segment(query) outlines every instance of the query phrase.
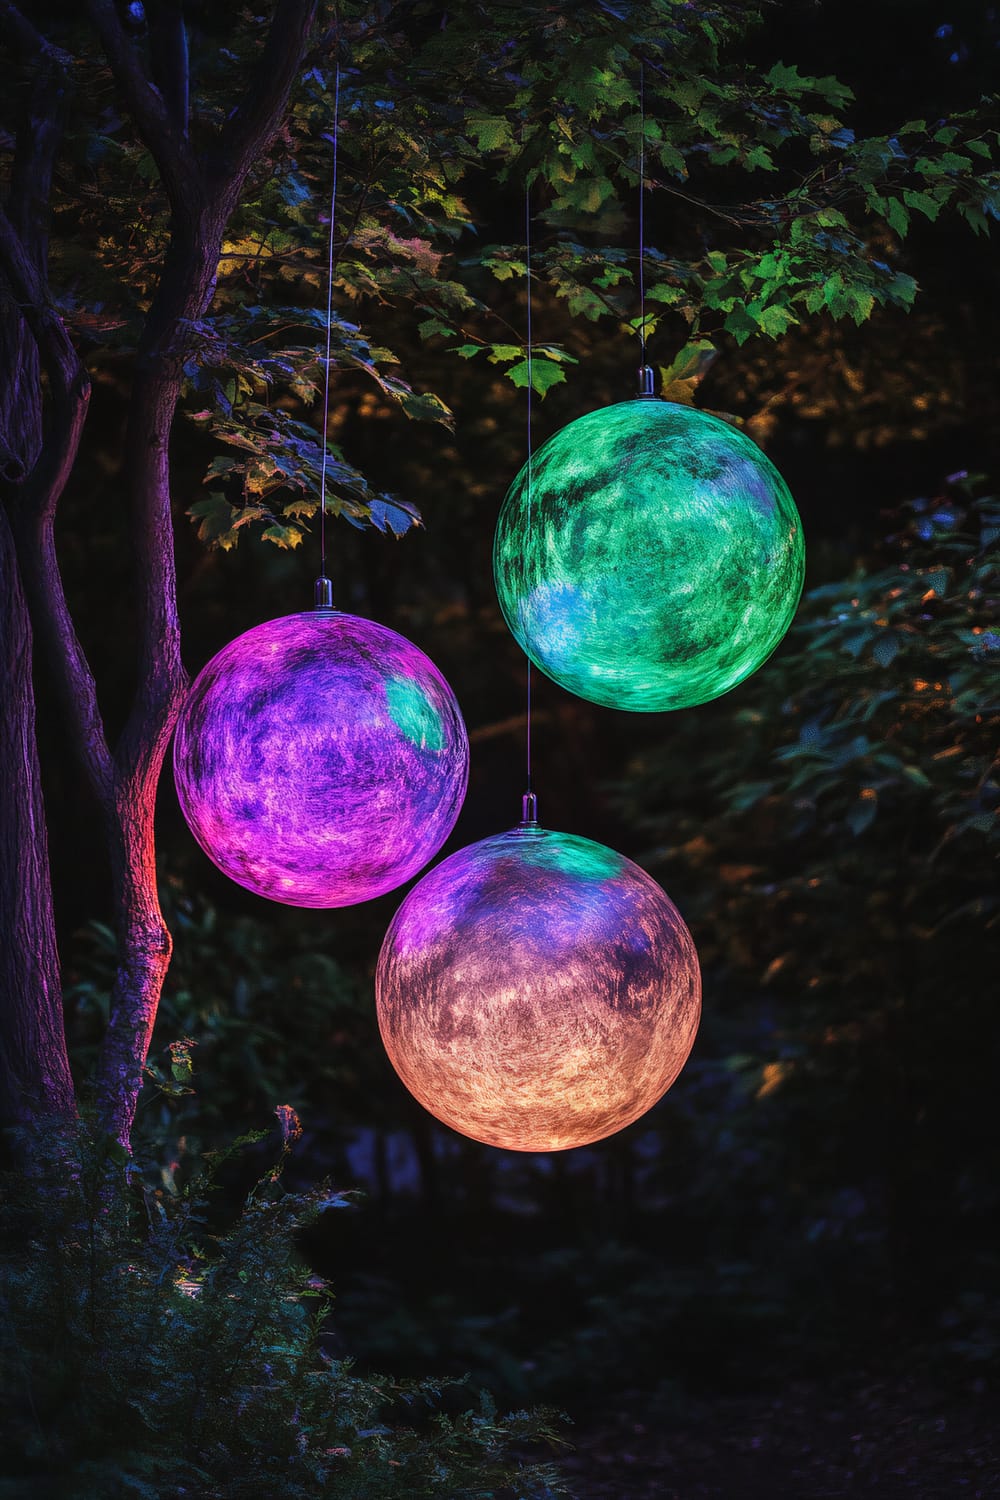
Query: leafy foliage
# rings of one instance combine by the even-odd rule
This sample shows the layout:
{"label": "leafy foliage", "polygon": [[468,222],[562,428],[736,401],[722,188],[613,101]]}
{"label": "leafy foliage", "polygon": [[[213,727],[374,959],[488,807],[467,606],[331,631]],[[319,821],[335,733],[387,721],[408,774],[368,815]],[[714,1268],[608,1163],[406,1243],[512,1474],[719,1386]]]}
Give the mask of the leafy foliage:
{"label": "leafy foliage", "polygon": [[[1000,214],[999,140],[988,102],[947,119],[906,121],[885,136],[859,137],[849,124],[852,91],[833,77],[805,75],[785,60],[750,63],[746,42],[762,21],[763,8],[725,3],[600,4],[566,14],[538,0],[512,8],[457,7],[433,28],[407,9],[352,2],[327,14],[344,56],[339,121],[333,121],[333,48],[320,48],[302,79],[282,134],[229,227],[211,309],[187,331],[187,409],[211,445],[206,496],[189,508],[203,542],[231,550],[247,527],[281,548],[296,548],[316,516],[326,439],[329,514],[399,535],[420,519],[413,505],[374,487],[333,438],[359,403],[384,418],[453,423],[447,404],[404,369],[388,344],[430,341],[465,360],[480,356],[541,396],[565,381],[575,357],[573,322],[602,323],[657,341],[665,368],[708,346],[723,352],[757,337],[773,341],[810,319],[866,321],[877,307],[909,309],[919,288],[907,265],[905,241],[913,221],[955,214],[981,235]],[[52,261],[63,312],[99,369],[115,373],[132,350],[168,241],[167,216],[154,165],[117,114],[77,108],[57,210],[74,232],[53,238]],[[256,57],[261,28],[243,16],[221,52],[193,28],[194,139],[226,113],[229,69]],[[527,271],[523,245],[495,241],[509,232],[507,194],[530,184],[538,237],[533,263],[540,300],[553,305],[553,333],[535,347],[529,373],[522,310],[511,298]],[[640,317],[635,224],[641,143],[647,196],[669,200],[671,244],[645,246],[646,311]],[[331,327],[332,433],[320,434],[332,135],[340,140]],[[103,96],[107,79],[85,41],[80,50],[81,99]]]}
{"label": "leafy foliage", "polygon": [[[185,1140],[184,1157],[196,1152],[199,1141],[212,1146],[273,1107],[276,1098],[288,1099],[312,1119],[334,1098],[338,1120],[344,1126],[371,1115],[371,1098],[378,1093],[378,1040],[370,1002],[355,972],[317,948],[311,933],[244,915],[223,915],[203,899],[191,897],[176,878],[161,883],[163,905],[176,945],[161,1001],[137,1121],[138,1138],[151,1150],[165,1139]],[[84,1076],[92,1068],[104,1028],[117,960],[116,936],[106,925],[93,921],[79,937],[77,963],[66,995],[76,1062]],[[179,1056],[195,1060],[199,1073],[213,1083],[195,1094],[184,1063],[178,1076],[178,1038],[187,1039]]]}
{"label": "leafy foliage", "polygon": [[[744,690],[703,713],[697,726],[680,716],[668,752],[644,752],[618,791],[622,807],[658,841],[648,855],[671,889],[682,888],[707,976],[706,1059],[692,1065],[745,1157],[739,1191],[775,1199],[768,1182],[785,1181],[810,1222],[811,1243],[834,1261],[852,1244],[854,1278],[869,1266],[866,1296],[880,1283],[900,1308],[923,1308],[923,1331],[968,1328],[970,1315],[950,1301],[955,1285],[982,1288],[996,1257],[981,1235],[979,1217],[997,1190],[982,1142],[989,1138],[989,1064],[997,1023],[981,979],[994,970],[999,909],[995,870],[1000,828],[996,630],[1000,506],[975,478],[955,475],[940,496],[905,507],[877,565],[808,593],[789,642]],[[721,1213],[722,1194],[738,1191],[722,1163],[697,1185]],[[712,1129],[695,1108],[690,1121],[705,1151]],[[771,1227],[780,1238],[789,1221],[780,1215]]]}
{"label": "leafy foliage", "polygon": [[[996,920],[997,896],[982,887],[980,855],[988,857],[1000,836],[995,730],[1000,720],[994,653],[1000,650],[1000,634],[995,629],[1000,504],[991,496],[976,498],[976,480],[955,476],[950,490],[936,500],[914,502],[887,544],[888,563],[808,594],[793,636],[797,648],[780,654],[751,689],[755,703],[721,707],[712,740],[714,750],[697,768],[701,785],[717,799],[717,821],[704,823],[704,797],[691,820],[670,818],[674,836],[657,857],[668,862],[681,853],[702,872],[729,868],[739,846],[760,847],[762,829],[769,830],[771,870],[744,870],[742,861],[723,877],[726,909],[735,913],[745,900],[788,903],[795,951],[782,956],[772,973],[812,989],[862,980],[867,989],[875,975],[869,965],[850,966],[843,932],[828,930],[829,903],[861,903],[879,927],[891,922],[918,943],[931,943],[941,926],[981,919],[989,926]],[[894,916],[875,916],[900,872],[885,856],[886,841],[905,864],[910,889]],[[794,875],[773,888],[760,880],[771,872],[781,852],[803,856]],[[638,778],[657,804],[669,789],[651,764]],[[871,877],[848,895],[847,875],[863,866]],[[680,792],[679,767],[671,767],[670,800]],[[679,836],[697,820],[701,831],[693,840]],[[660,829],[660,813],[649,813],[647,826]],[[809,941],[827,923],[827,939]]]}
{"label": "leafy foliage", "polygon": [[300,1261],[295,1240],[304,1226],[346,1205],[344,1196],[324,1187],[296,1195],[282,1190],[280,1172],[300,1129],[294,1111],[279,1105],[280,1150],[276,1163],[252,1189],[239,1216],[221,1232],[209,1232],[209,1200],[222,1168],[260,1135],[244,1136],[182,1183],[168,1168],[141,1170],[113,1142],[54,1136],[49,1146],[64,1166],[63,1178],[38,1200],[15,1182],[6,1215],[5,1295],[0,1311],[6,1440],[4,1495],[56,1493],[101,1500],[110,1493],[167,1500],[191,1493],[217,1500],[260,1495],[368,1499],[448,1495],[460,1500],[507,1494],[544,1500],[560,1491],[549,1465],[517,1461],[520,1446],[557,1441],[549,1415],[523,1412],[501,1416],[489,1396],[468,1391],[461,1383],[363,1378],[325,1348],[333,1304],[332,1291]]}

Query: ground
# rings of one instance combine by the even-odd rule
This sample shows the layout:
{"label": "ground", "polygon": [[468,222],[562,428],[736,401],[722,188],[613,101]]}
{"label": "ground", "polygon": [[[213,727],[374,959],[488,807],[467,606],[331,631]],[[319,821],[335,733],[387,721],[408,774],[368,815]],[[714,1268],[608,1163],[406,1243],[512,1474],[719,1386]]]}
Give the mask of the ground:
{"label": "ground", "polygon": [[948,1500],[992,1500],[1000,1495],[1000,1411],[983,1381],[970,1380],[965,1388],[940,1392],[923,1378],[888,1382],[865,1378],[852,1385],[795,1382],[779,1395],[735,1397],[694,1401],[636,1396],[618,1401],[610,1419],[590,1426],[578,1421],[574,1437],[575,1450],[561,1465],[578,1500],[783,1500],[895,1499]]}

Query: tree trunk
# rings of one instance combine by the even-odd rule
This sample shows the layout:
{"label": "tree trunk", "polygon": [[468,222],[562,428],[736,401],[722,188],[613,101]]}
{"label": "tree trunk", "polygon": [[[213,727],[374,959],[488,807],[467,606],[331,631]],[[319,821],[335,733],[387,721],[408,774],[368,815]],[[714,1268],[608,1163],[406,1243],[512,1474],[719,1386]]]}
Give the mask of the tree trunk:
{"label": "tree trunk", "polygon": [[[67,1118],[75,1114],[75,1096],[67,1056],[52,898],[47,833],[37,751],[32,670],[35,634],[31,594],[45,563],[26,577],[19,535],[27,515],[47,525],[75,456],[90,389],[45,295],[49,190],[68,87],[67,58],[42,41],[20,14],[6,6],[4,15],[16,55],[29,57],[38,65],[17,131],[5,206],[0,211],[0,596],[0,1121],[29,1124],[44,1116]],[[42,366],[49,374],[52,421],[45,427]]]}
{"label": "tree trunk", "polygon": [[182,383],[184,325],[201,317],[212,298],[224,223],[208,210],[188,224],[175,223],[164,271],[138,353],[126,444],[126,479],[129,491],[141,621],[137,690],[131,714],[115,753],[114,815],[109,828],[119,959],[111,1000],[111,1010],[98,1073],[98,1111],[103,1127],[128,1147],[146,1058],[173,943],[160,909],[156,878],[154,814],[157,788],[166,751],[186,692],[187,680],[181,660],[170,493],[169,440]]}
{"label": "tree trunk", "polygon": [[188,684],[181,660],[170,493],[169,439],[182,385],[187,325],[202,317],[212,301],[223,232],[250,171],[277,131],[313,25],[317,0],[279,0],[259,66],[244,99],[230,115],[206,164],[191,152],[186,134],[186,49],[176,46],[158,75],[162,91],[152,90],[124,37],[110,0],[89,0],[116,79],[156,161],[171,203],[171,235],[163,270],[138,349],[126,444],[126,478],[129,491],[139,604],[138,685],[131,713],[114,756],[114,811],[110,831],[120,961],[112,994],[110,1019],[98,1072],[98,1111],[103,1127],[128,1147],[144,1066],[173,944],[159,907],[155,866],[154,807],[161,768]]}
{"label": "tree trunk", "polygon": [[[69,63],[12,4],[0,10],[19,52],[37,64],[30,116],[19,134],[8,217],[0,206],[0,259],[6,308],[0,310],[0,366],[15,375],[14,413],[27,402],[26,436],[16,427],[6,398],[0,395],[0,472],[13,491],[0,538],[0,691],[9,702],[0,735],[0,983],[3,989],[0,1027],[6,1050],[0,1085],[19,1100],[43,1096],[49,1108],[73,1108],[62,1030],[44,822],[38,786],[26,603],[45,644],[73,738],[105,817],[113,876],[119,960],[97,1082],[100,1124],[127,1148],[171,943],[157,900],[153,811],[161,768],[187,685],[180,655],[169,475],[169,438],[180,391],[187,325],[201,317],[212,299],[222,233],[250,171],[277,131],[315,19],[316,0],[278,0],[263,51],[242,101],[231,111],[208,157],[194,153],[187,136],[188,78],[181,8],[167,3],[155,11],[173,40],[156,58],[155,87],[121,22],[115,0],[87,0],[115,78],[158,167],[172,212],[170,245],[138,350],[128,426],[126,467],[137,584],[139,646],[136,691],[123,735],[110,755],[93,679],[66,604],[54,544],[54,512],[75,459],[90,387],[48,290],[45,228],[60,104],[68,85]],[[45,441],[41,442],[41,363],[48,375],[50,412]]]}
{"label": "tree trunk", "polygon": [[31,632],[7,514],[0,508],[0,1038],[0,1124],[25,1123],[40,1115],[71,1115],[75,1107],[64,1034],[59,966],[52,905],[47,838],[36,745]]}
{"label": "tree trunk", "polygon": [[[12,530],[12,510],[23,484],[35,470],[44,446],[39,349],[19,306],[23,290],[0,271],[0,1124],[27,1123],[39,1115],[68,1116],[75,1112],[75,1098],[66,1051],[45,816],[36,743],[32,629]],[[27,253],[41,263],[45,253],[44,204],[58,129],[61,95],[56,66],[46,61],[40,69],[19,129],[8,194],[9,210]]]}

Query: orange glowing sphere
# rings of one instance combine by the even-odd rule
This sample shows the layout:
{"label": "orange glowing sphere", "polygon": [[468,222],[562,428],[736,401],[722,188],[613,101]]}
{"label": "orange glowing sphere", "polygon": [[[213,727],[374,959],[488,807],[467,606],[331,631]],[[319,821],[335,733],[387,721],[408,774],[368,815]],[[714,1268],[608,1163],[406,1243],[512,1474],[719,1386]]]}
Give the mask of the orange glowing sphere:
{"label": "orange glowing sphere", "polygon": [[464,1135],[502,1149],[556,1151],[589,1144],[619,1131],[645,1113],[676,1080],[692,1048],[700,1016],[700,974],[694,943],[678,911],[657,883],[629,859],[587,839],[526,824],[458,851],[438,865],[411,890],[394,917],[381,949],[376,978],[377,1017],[388,1056],[407,1089],[438,1119]]}

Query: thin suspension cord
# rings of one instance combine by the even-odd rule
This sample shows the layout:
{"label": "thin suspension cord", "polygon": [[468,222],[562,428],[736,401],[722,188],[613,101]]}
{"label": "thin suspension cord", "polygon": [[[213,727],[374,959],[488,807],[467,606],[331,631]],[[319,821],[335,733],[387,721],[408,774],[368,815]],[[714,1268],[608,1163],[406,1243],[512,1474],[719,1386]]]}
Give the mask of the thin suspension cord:
{"label": "thin suspension cord", "polygon": [[[527,315],[526,323],[527,343],[527,407],[526,430],[527,464],[527,503],[528,525],[530,530],[532,507],[532,409],[533,400],[532,377],[533,348],[532,335],[531,224],[530,184],[526,182],[525,193],[525,236]],[[532,792],[532,758],[531,754],[532,700],[532,669],[530,657],[526,657],[527,662],[526,711],[526,790],[529,797]]]}
{"label": "thin suspension cord", "polygon": [[641,363],[645,367],[646,358],[645,266],[644,193],[645,165],[645,60],[643,56],[640,60],[640,82],[639,91],[640,113],[639,186],[639,274]]}
{"label": "thin suspension cord", "polygon": [[333,294],[334,246],[338,168],[340,77],[339,56],[335,66],[335,89],[332,143],[333,168],[329,218],[326,325],[324,397],[323,415],[321,475],[320,530],[321,577],[326,577],[326,481],[328,456],[327,439],[331,383],[330,374]]}

